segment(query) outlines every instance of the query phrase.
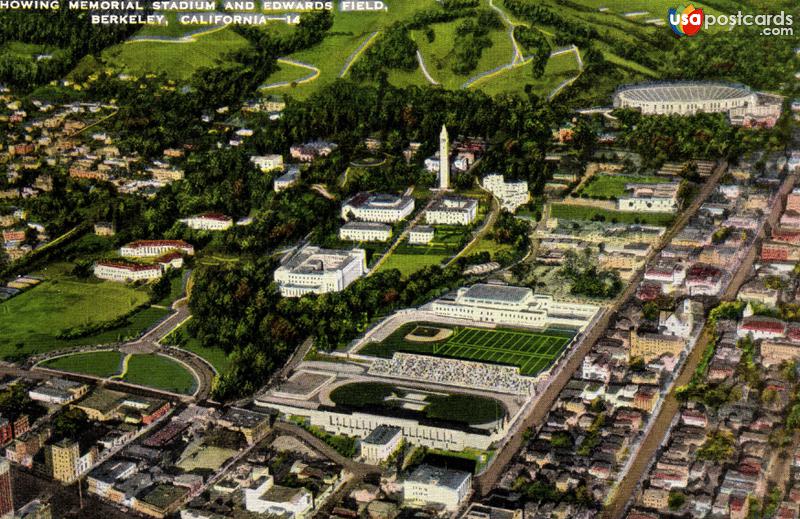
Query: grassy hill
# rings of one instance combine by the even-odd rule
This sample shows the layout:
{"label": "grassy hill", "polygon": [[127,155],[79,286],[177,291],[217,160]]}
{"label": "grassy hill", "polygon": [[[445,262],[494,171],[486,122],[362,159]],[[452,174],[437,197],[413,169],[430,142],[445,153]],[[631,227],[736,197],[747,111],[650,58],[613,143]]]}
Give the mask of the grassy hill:
{"label": "grassy hill", "polygon": [[[322,42],[287,56],[263,83],[265,92],[305,98],[341,77],[350,77],[353,64],[364,60],[391,28],[400,24],[408,29],[408,35],[416,48],[425,71],[418,65],[414,68],[393,68],[377,62],[390,84],[400,86],[438,84],[447,89],[480,89],[491,95],[530,92],[543,98],[569,91],[569,99],[582,104],[607,103],[610,93],[621,83],[676,77],[675,53],[689,46],[701,48],[718,34],[728,32],[727,27],[714,27],[694,38],[676,39],[666,24],[667,10],[675,4],[670,0],[444,0],[387,0],[388,10],[373,12],[334,12],[333,25]],[[231,28],[222,28],[179,25],[175,13],[167,13],[170,25],[143,27],[127,42],[107,48],[96,62],[93,56],[77,68],[108,67],[132,73],[163,72],[175,79],[186,79],[200,68],[224,65],[228,53],[247,47],[250,43]],[[482,11],[490,11],[503,22],[486,33],[489,42],[472,69],[465,73],[454,73],[459,26]],[[535,29],[545,38],[553,51],[541,77],[534,77],[530,66],[516,55],[512,29],[519,26]],[[713,5],[695,4],[713,15],[798,7],[785,0],[767,3],[763,0],[714,0]],[[557,52],[574,44],[584,58],[602,56],[602,63],[585,82],[576,82],[574,91],[564,88],[584,72],[574,55]],[[297,28],[277,20],[262,29],[280,34],[290,33]],[[521,55],[528,60],[533,53],[517,41]],[[719,73],[720,78],[737,80],[739,75]],[[535,5],[537,13],[525,9]],[[744,42],[748,36],[740,34],[739,39]]]}

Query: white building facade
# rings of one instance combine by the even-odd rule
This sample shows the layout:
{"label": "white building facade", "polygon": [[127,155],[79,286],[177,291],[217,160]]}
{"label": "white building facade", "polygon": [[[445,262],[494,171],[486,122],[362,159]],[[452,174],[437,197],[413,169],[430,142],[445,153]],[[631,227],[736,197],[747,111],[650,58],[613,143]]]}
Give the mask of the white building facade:
{"label": "white building facade", "polygon": [[499,174],[491,174],[483,178],[483,187],[494,195],[500,202],[502,207],[512,213],[519,207],[526,204],[530,201],[530,195],[528,189],[528,183],[524,181],[514,181],[506,182],[504,176]]}
{"label": "white building facade", "polygon": [[408,243],[412,245],[425,245],[433,241],[435,234],[434,228],[429,226],[416,226],[409,231]]}
{"label": "white building facade", "polygon": [[354,219],[366,222],[387,223],[394,223],[405,219],[413,212],[415,205],[414,199],[411,197],[382,194],[359,193],[345,202],[341,209],[341,217],[346,220]]}
{"label": "white building facade", "polygon": [[124,257],[153,257],[160,256],[168,252],[176,251],[188,255],[194,255],[194,249],[192,245],[182,240],[142,240],[130,243],[120,248],[119,254]]}
{"label": "white building facade", "polygon": [[439,316],[475,321],[543,329],[552,326],[582,329],[590,323],[599,309],[596,305],[559,301],[548,295],[534,294],[530,288],[499,285],[477,284],[470,287],[460,288],[454,298],[441,298],[432,303],[432,311]]}
{"label": "white building facade", "polygon": [[179,220],[191,229],[197,230],[214,231],[223,231],[228,229],[233,226],[233,219],[225,215],[216,213],[206,213],[193,216]]}
{"label": "white building facade", "polygon": [[389,240],[392,234],[392,229],[390,225],[374,222],[348,222],[341,227],[339,231],[339,239],[360,242],[374,242],[372,241],[384,242]]}
{"label": "white building facade", "polygon": [[404,503],[412,506],[443,505],[447,511],[455,511],[465,502],[472,490],[472,482],[471,473],[434,467],[427,465],[420,465],[405,481],[403,487],[403,499]]}
{"label": "white building facade", "polygon": [[324,249],[314,246],[306,246],[299,251],[286,258],[274,274],[274,280],[278,284],[283,297],[300,297],[306,294],[313,293],[317,294],[342,291],[353,282],[363,276],[367,271],[365,250],[356,248],[349,251],[341,250]]}
{"label": "white building facade", "polygon": [[158,279],[163,275],[163,269],[161,265],[157,264],[149,265],[131,264],[119,262],[102,261],[95,264],[94,269],[94,274],[96,278],[117,282],[127,282],[144,281]]}
{"label": "white building facade", "polygon": [[434,225],[469,225],[475,221],[477,214],[478,201],[470,198],[444,197],[436,203],[425,212],[425,218],[427,224]]}

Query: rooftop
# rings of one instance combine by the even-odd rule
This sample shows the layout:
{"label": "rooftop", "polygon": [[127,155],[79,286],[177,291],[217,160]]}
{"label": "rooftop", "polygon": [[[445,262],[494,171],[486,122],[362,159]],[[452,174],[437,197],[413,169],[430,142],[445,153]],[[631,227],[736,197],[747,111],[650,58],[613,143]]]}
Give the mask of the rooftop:
{"label": "rooftop", "polygon": [[458,489],[463,483],[472,477],[469,473],[461,471],[440,468],[429,465],[421,465],[408,477],[407,481],[442,486],[452,489]]}
{"label": "rooftop", "polygon": [[463,296],[472,299],[479,299],[518,303],[523,301],[533,293],[530,288],[502,285],[493,285],[480,283],[469,287]]}
{"label": "rooftop", "polygon": [[371,431],[371,433],[361,442],[377,445],[386,445],[402,432],[401,428],[393,426],[380,425]]}

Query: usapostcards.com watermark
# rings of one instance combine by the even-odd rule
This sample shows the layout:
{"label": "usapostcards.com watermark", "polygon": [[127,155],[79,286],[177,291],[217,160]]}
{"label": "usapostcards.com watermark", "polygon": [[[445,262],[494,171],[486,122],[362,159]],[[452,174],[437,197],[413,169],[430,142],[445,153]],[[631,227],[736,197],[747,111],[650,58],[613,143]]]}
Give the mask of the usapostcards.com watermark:
{"label": "usapostcards.com watermark", "polygon": [[775,14],[746,14],[739,11],[735,14],[727,15],[723,14],[715,15],[705,13],[702,8],[697,8],[690,4],[688,7],[670,8],[668,12],[668,23],[671,29],[679,36],[693,36],[699,32],[701,28],[707,29],[712,26],[728,26],[729,30],[737,26],[756,26],[762,28],[761,34],[765,36],[789,36],[794,34],[793,27],[793,16],[782,11]]}

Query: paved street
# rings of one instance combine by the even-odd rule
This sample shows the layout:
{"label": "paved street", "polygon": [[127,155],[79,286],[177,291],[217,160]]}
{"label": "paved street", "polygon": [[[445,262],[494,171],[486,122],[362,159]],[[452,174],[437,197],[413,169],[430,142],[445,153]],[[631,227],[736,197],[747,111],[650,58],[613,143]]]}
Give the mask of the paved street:
{"label": "paved street", "polygon": [[[603,336],[612,315],[635,295],[636,290],[643,276],[643,267],[632,279],[621,295],[607,307],[607,313],[588,331],[585,339],[567,359],[565,365],[553,376],[546,389],[542,392],[518,431],[511,436],[503,447],[497,453],[493,462],[476,480],[476,487],[482,495],[486,495],[495,487],[506,467],[523,445],[525,430],[539,427],[563,388],[581,364],[585,355],[589,352],[596,341]],[[672,226],[663,236],[658,246],[653,248],[647,257],[645,265],[682,229],[716,187],[727,168],[727,162],[722,162],[715,170],[702,187],[690,205],[682,211]]]}
{"label": "paved street", "polygon": [[[623,517],[640,481],[645,474],[653,459],[664,442],[671,422],[681,407],[672,390],[666,397],[655,420],[630,466],[628,472],[622,479],[613,498],[604,511],[603,518],[616,519]],[[701,359],[706,345],[711,338],[711,329],[705,327],[672,387],[679,387],[688,383]],[[721,300],[734,300],[741,286],[750,276],[759,249],[756,242],[748,253],[722,296]],[[796,176],[789,176],[783,184],[779,196],[782,201],[795,184]],[[774,205],[767,222],[770,226],[776,224],[782,211],[783,203]],[[763,227],[759,236],[764,237]]]}

